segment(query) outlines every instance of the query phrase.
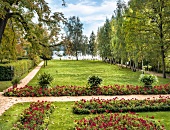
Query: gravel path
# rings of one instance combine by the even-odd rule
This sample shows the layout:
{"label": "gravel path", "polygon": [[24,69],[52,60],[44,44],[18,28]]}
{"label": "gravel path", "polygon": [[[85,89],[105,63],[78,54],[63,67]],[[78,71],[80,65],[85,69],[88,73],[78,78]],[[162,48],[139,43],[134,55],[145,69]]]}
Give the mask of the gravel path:
{"label": "gravel path", "polygon": [[[128,95],[116,96],[69,96],[53,97],[7,97],[3,96],[3,92],[0,92],[0,116],[8,109],[13,105],[17,103],[26,102],[35,102],[39,100],[42,101],[73,101],[77,101],[83,99],[89,100],[93,98],[108,99],[112,99],[116,97],[118,97],[118,99],[122,99],[122,98],[126,99],[130,99],[135,98],[139,100],[142,100],[147,98],[156,99],[160,97],[160,95]],[[28,74],[25,78],[21,80],[21,84],[20,84],[16,87],[19,87],[17,88],[25,86],[35,75],[39,70],[43,64],[43,62],[41,62],[35,69]],[[169,96],[170,98],[170,94],[168,95],[161,95],[162,96]]]}
{"label": "gravel path", "polygon": [[[84,99],[89,100],[93,98],[108,99],[112,99],[116,97],[119,99],[123,99],[121,98],[128,99],[133,99],[131,98],[135,99],[135,98],[139,100],[142,100],[148,98],[153,99],[157,99],[161,96],[159,95],[132,95],[116,96],[69,96],[53,97],[5,97],[1,94],[3,94],[1,91],[0,96],[0,115],[1,115],[8,109],[13,105],[17,103],[26,102],[35,102],[39,100],[42,101],[53,101],[51,102],[56,101],[78,101],[82,99]],[[160,95],[165,97],[169,96],[170,98],[170,94],[168,95]]]}

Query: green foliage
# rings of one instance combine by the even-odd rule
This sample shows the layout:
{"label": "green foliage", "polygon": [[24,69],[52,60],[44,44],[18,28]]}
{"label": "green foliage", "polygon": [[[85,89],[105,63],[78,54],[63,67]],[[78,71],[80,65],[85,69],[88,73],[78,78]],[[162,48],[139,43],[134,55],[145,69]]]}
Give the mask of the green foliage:
{"label": "green foliage", "polygon": [[20,118],[14,125],[13,129],[42,129],[46,129],[49,123],[49,119],[50,115],[54,110],[54,105],[49,102],[41,101],[43,102],[37,101],[39,102],[35,102],[31,103],[29,108],[25,109],[23,113],[21,114]]}
{"label": "green foliage", "polygon": [[150,85],[152,85],[154,83],[158,83],[158,79],[157,76],[148,74],[141,74],[139,78],[139,81],[143,83],[144,83],[145,86]]}
{"label": "green foliage", "polygon": [[99,29],[97,33],[98,33],[97,39],[98,43],[98,48],[100,56],[103,58],[112,56],[111,53],[112,52],[111,49],[111,27],[109,19],[106,19],[104,26],[100,28]]}
{"label": "green foliage", "polygon": [[81,48],[81,44],[83,35],[82,35],[83,33],[82,28],[83,30],[83,25],[80,20],[79,17],[73,16],[69,18],[67,23],[65,27],[66,35],[67,35],[66,37],[70,42],[71,40],[71,44],[73,45],[69,46],[71,48],[66,50],[71,50],[72,53],[73,51],[72,55],[73,53],[76,57],[78,61],[78,52]]}
{"label": "green foliage", "polygon": [[76,122],[76,124],[75,129],[78,130],[97,130],[95,129],[100,130],[106,129],[109,130],[127,130],[125,129],[132,130],[136,130],[136,129],[140,130],[144,130],[150,128],[148,129],[164,130],[164,126],[163,126],[158,122],[153,120],[154,117],[147,118],[141,117],[136,114],[132,112],[130,112],[126,114],[115,113],[111,113],[106,115],[99,115],[95,117],[84,118]]}
{"label": "green foliage", "polygon": [[121,85],[116,85],[110,86],[112,85],[98,87],[94,86],[90,88],[86,87],[74,86],[61,86],[55,85],[55,87],[47,88],[46,89],[47,85],[45,84],[41,84],[43,85],[45,85],[41,87],[42,88],[38,87],[26,86],[21,88],[17,88],[17,92],[16,89],[11,88],[4,92],[4,96],[9,96],[26,97],[30,97],[51,96],[82,96],[101,95],[113,95],[111,96],[118,95],[129,95],[136,94],[134,95],[141,94],[145,94],[143,95],[152,94],[170,94],[170,83],[163,85],[155,86],[148,88],[141,86],[125,85],[127,86]]}
{"label": "green foliage", "polygon": [[50,74],[43,72],[45,73],[40,74],[38,78],[38,84],[43,88],[47,88],[50,83],[51,85],[52,80],[53,82],[53,78]]}
{"label": "green foliage", "polygon": [[8,81],[12,80],[12,79],[14,75],[14,70],[12,70],[12,66],[7,65],[3,66],[5,65],[1,66],[0,67],[0,71],[1,69],[0,74],[0,81]]}
{"label": "green foliage", "polygon": [[94,56],[95,56],[97,51],[96,48],[97,50],[96,46],[97,48],[96,41],[96,37],[93,31],[92,32],[89,39],[89,50],[91,55]]}
{"label": "green foliage", "polygon": [[76,101],[73,107],[73,112],[76,114],[88,114],[103,113],[108,112],[106,113],[123,112],[127,112],[132,111],[130,112],[135,112],[160,111],[170,111],[170,98],[161,97],[158,99],[153,100],[153,99],[138,100],[130,99],[127,100],[121,99],[122,100],[115,98],[107,100],[101,99],[95,99],[95,98],[88,100],[83,99],[80,101]]}
{"label": "green foliage", "polygon": [[13,84],[11,85],[16,85],[20,83],[20,78],[18,77],[14,77],[11,82]]}
{"label": "green foliage", "polygon": [[33,68],[33,61],[31,60],[20,60],[20,61],[13,63],[10,64],[13,66],[14,72],[14,76],[21,76],[27,72],[32,68]]}
{"label": "green foliage", "polygon": [[0,64],[0,69],[3,71],[0,71],[0,81],[4,81],[4,80],[8,81],[13,79],[13,77],[15,77],[19,76],[19,77],[23,75],[28,72],[32,67],[33,69],[33,61],[31,60],[20,60],[16,62],[12,62],[4,65],[5,64],[1,65]]}
{"label": "green foliage", "polygon": [[96,76],[92,75],[94,76],[90,76],[88,79],[88,84],[89,84],[91,88],[95,88],[99,87],[100,83],[101,85],[102,79],[100,77]]}

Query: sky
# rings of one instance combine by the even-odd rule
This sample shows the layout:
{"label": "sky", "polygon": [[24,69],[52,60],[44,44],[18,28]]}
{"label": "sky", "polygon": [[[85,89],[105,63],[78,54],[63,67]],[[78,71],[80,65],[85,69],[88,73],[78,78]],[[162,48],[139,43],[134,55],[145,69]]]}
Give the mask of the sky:
{"label": "sky", "polygon": [[[97,28],[103,26],[106,19],[107,17],[109,20],[114,13],[115,8],[116,9],[117,0],[65,0],[66,4],[66,7],[62,6],[62,0],[46,0],[46,1],[49,5],[53,13],[54,12],[62,12],[66,18],[70,18],[72,16],[76,16],[80,18],[81,23],[83,23],[83,34],[89,37],[92,31],[94,31],[95,34],[97,34]],[[129,1],[127,0],[123,0],[127,3]]]}

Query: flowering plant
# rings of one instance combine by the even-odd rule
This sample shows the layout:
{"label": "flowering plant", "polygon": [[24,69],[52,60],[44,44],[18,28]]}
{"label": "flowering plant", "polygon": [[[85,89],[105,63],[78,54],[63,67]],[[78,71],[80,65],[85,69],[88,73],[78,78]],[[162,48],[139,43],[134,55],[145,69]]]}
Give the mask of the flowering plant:
{"label": "flowering plant", "polygon": [[103,86],[96,88],[96,91],[91,91],[91,88],[84,87],[78,86],[57,86],[49,88],[36,87],[30,86],[26,86],[19,88],[10,88],[7,90],[5,90],[3,95],[6,96],[26,97],[31,97],[50,96],[82,96],[101,95],[123,95],[142,94],[170,94],[170,83],[162,85],[159,85],[147,88],[142,86],[126,85],[119,85],[107,86]]}
{"label": "flowering plant", "polygon": [[23,113],[21,115],[18,121],[14,124],[13,129],[17,130],[21,129],[19,130],[41,130],[39,129],[43,130],[47,129],[47,127],[50,122],[49,118],[51,113],[54,111],[55,107],[51,102],[43,101],[39,101],[37,102],[32,102],[29,107],[30,108],[25,109]]}
{"label": "flowering plant", "polygon": [[84,118],[78,121],[76,121],[76,124],[75,129],[78,130],[138,130],[136,129],[141,130],[165,130],[165,127],[162,125],[161,125],[159,121],[155,121],[153,116],[151,117],[141,117],[135,113],[131,112],[130,112],[126,114],[118,113],[110,113],[106,115],[106,114],[99,115],[95,117],[88,118]]}
{"label": "flowering plant", "polygon": [[139,81],[144,83],[145,87],[147,86],[151,86],[153,83],[157,83],[158,81],[158,80],[157,76],[148,74],[141,74],[139,78]]}
{"label": "flowering plant", "polygon": [[159,99],[155,99],[155,97],[151,98],[148,98],[144,100],[130,99],[126,100],[122,98],[122,99],[119,100],[118,97],[116,97],[112,99],[106,99],[108,100],[102,99],[95,99],[95,98],[88,100],[83,99],[74,103],[73,109],[73,113],[78,114],[90,114],[101,113],[108,112],[106,113],[122,112],[126,112],[131,111],[135,112],[158,111],[166,111],[170,110],[170,98],[168,97],[164,97],[160,96]]}

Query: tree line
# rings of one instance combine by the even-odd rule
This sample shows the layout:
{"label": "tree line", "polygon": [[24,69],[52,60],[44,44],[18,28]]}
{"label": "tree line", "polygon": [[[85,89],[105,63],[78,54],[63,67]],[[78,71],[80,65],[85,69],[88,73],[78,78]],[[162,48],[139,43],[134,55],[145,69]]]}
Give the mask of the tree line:
{"label": "tree line", "polygon": [[156,71],[162,71],[163,77],[166,78],[166,73],[168,66],[170,69],[170,49],[169,51],[170,45],[170,14],[170,0],[130,0],[126,5],[123,0],[117,0],[117,7],[114,14],[110,20],[107,18],[103,26],[98,29],[97,36],[98,48],[100,55],[104,60],[108,60],[112,63],[118,63],[122,65],[129,64],[135,71],[137,67],[138,68],[148,67],[152,66],[152,69]]}

